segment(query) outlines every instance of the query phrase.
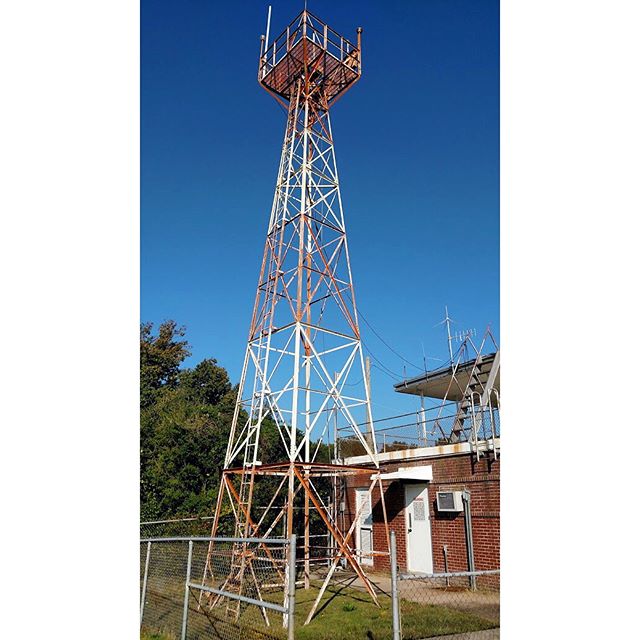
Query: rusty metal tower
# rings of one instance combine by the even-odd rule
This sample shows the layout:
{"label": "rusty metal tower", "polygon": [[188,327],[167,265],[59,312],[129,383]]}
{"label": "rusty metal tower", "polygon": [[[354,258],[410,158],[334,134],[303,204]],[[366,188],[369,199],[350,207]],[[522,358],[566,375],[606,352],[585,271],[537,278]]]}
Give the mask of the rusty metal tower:
{"label": "rusty metal tower", "polygon": [[[212,536],[216,535],[222,514],[233,513],[236,538],[282,535],[288,537],[297,531],[303,548],[298,555],[304,565],[303,580],[306,588],[316,567],[324,567],[323,582],[311,618],[335,569],[342,563],[354,570],[377,603],[374,588],[360,565],[364,554],[369,558],[384,550],[356,549],[354,531],[359,515],[343,527],[335,494],[326,496],[317,485],[337,484],[364,468],[342,465],[338,441],[348,437],[371,462],[371,483],[368,495],[379,482],[377,452],[355,300],[329,109],[361,76],[361,28],[357,30],[355,45],[305,9],[271,42],[262,36],[257,81],[288,111],[284,140],[242,373],[216,508]],[[236,543],[226,588],[242,592],[252,573],[246,568],[252,559],[242,543]],[[282,447],[280,462],[262,463],[261,432],[267,423],[277,430]],[[271,478],[272,488],[267,504],[256,505],[257,485],[263,478]],[[311,539],[310,519],[323,526],[325,543]]]}

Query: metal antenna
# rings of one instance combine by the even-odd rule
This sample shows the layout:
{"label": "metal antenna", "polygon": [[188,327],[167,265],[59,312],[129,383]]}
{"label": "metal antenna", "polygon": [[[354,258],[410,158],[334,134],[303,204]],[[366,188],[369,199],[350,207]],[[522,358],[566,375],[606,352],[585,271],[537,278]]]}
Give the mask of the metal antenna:
{"label": "metal antenna", "polygon": [[476,336],[477,334],[475,327],[471,329],[463,330],[456,332],[455,337],[456,341],[462,343],[468,339]]}
{"label": "metal antenna", "polygon": [[[265,43],[259,59],[258,82],[286,109],[287,117],[276,186],[267,226],[264,252],[215,512],[212,538],[216,537],[221,516],[231,514],[235,521],[235,539],[225,588],[242,597],[260,592],[245,539],[267,537],[277,532],[290,539],[293,534],[301,536],[304,586],[309,587],[312,563],[330,567],[305,623],[311,620],[339,563],[348,564],[377,604],[376,590],[360,564],[364,552],[353,549],[352,536],[362,506],[357,506],[354,520],[348,524],[338,518],[325,480],[341,485],[358,469],[340,462],[343,457],[363,455],[372,469],[369,497],[378,483],[385,517],[386,551],[377,543],[376,554],[389,552],[389,539],[384,502],[370,400],[369,377],[364,359],[347,242],[330,115],[331,107],[361,76],[361,30],[356,31],[356,45],[307,12],[306,8],[270,43],[270,7]],[[276,429],[281,445],[275,460],[264,461],[264,429]],[[334,544],[321,558],[312,553],[311,536],[328,535]],[[339,457],[334,464],[321,462],[320,444],[338,445]],[[214,542],[209,550],[203,583],[213,579]],[[226,610],[238,620],[241,600],[230,598]],[[217,596],[210,603],[214,606],[225,596]],[[274,569],[281,570],[274,558]]]}
{"label": "metal antenna", "polygon": [[272,8],[270,4],[268,7],[267,23],[266,27],[265,44],[265,52],[268,47],[270,27],[271,15]]}
{"label": "metal antenna", "polygon": [[448,343],[448,347],[450,358],[450,362],[453,363],[452,339],[451,333],[451,329],[450,325],[451,323],[451,319],[448,314],[448,308],[445,304],[445,320],[447,329]]}
{"label": "metal antenna", "polygon": [[452,342],[453,338],[451,334],[451,324],[452,320],[448,314],[448,308],[445,304],[445,316],[444,320],[433,326],[435,327],[443,325],[441,324],[446,324],[447,331],[448,347],[450,358],[450,363],[453,363],[453,359]]}

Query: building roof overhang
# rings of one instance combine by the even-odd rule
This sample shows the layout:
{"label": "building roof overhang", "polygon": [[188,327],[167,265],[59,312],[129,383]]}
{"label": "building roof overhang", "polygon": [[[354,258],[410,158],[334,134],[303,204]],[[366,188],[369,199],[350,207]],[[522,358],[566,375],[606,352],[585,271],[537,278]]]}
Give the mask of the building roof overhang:
{"label": "building roof overhang", "polygon": [[[402,381],[393,386],[396,392],[432,398],[445,399],[458,402],[462,400],[475,360],[470,360],[457,366],[454,380],[454,364],[436,370],[428,371],[423,375]],[[497,353],[492,353],[482,356],[482,362],[485,366],[490,367]],[[498,371],[493,387],[499,392],[500,388],[500,375]]]}

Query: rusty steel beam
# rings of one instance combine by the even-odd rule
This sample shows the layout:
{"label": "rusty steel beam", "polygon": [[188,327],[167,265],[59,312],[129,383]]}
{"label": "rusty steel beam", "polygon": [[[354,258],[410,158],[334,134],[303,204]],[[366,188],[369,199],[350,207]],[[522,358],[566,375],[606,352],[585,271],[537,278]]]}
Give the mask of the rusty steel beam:
{"label": "rusty steel beam", "polygon": [[308,493],[318,512],[323,520],[329,531],[335,538],[341,551],[358,576],[361,578],[367,590],[378,605],[377,597],[373,588],[368,578],[354,557],[351,551],[345,541],[348,537],[343,538],[341,532],[333,526],[319,502],[311,486],[307,484],[303,475],[294,467],[294,472],[300,482]]}

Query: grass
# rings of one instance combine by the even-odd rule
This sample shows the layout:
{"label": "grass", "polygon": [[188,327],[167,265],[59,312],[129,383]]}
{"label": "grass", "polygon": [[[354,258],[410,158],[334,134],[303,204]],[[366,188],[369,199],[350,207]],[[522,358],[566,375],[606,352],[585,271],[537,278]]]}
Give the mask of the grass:
{"label": "grass", "polygon": [[[380,607],[376,606],[367,593],[351,588],[332,585],[328,588],[315,618],[306,626],[302,626],[317,594],[317,587],[307,590],[299,589],[296,593],[296,639],[303,640],[392,640],[392,613],[390,596],[379,594]],[[401,604],[403,640],[418,640],[422,638],[493,628],[496,624],[472,614],[462,612],[441,606],[426,605],[402,600]]]}
{"label": "grass", "polygon": [[[318,588],[298,589],[296,593],[296,640],[392,640],[392,622],[391,599],[387,595],[379,594],[380,607],[376,606],[366,592],[332,583],[328,588],[313,620],[307,626],[303,625],[317,595]],[[470,613],[441,606],[427,605],[401,600],[403,640],[419,640],[425,638],[492,628],[499,625],[495,622]],[[287,631],[282,627],[281,613],[269,612],[270,627],[266,627],[258,609],[252,606],[243,609],[239,622],[241,630],[224,618],[223,610],[205,613],[197,611],[196,602],[192,598],[189,615],[190,637],[211,638],[241,638],[245,640],[285,640]],[[170,607],[171,612],[159,629],[176,631],[179,637],[181,607]],[[153,633],[148,629],[141,634],[141,640],[174,640],[174,633]],[[281,604],[282,593],[263,594],[266,599]]]}

